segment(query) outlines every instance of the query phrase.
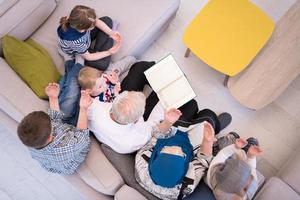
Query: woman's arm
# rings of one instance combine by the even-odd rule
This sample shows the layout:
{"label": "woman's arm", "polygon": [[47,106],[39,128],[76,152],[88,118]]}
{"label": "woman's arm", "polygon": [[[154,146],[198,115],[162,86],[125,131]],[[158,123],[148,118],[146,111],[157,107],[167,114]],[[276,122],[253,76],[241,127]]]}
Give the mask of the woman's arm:
{"label": "woman's arm", "polygon": [[158,125],[158,129],[163,133],[167,132],[171,127],[179,118],[182,114],[180,110],[173,108],[171,108],[171,109],[167,111],[165,115],[165,119],[159,124]]}

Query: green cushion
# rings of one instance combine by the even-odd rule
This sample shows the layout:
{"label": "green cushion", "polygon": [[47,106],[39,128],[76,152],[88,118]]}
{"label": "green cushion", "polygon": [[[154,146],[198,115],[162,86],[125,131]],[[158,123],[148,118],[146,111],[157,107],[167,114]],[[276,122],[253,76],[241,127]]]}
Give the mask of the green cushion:
{"label": "green cushion", "polygon": [[10,36],[5,36],[2,40],[3,44],[3,48],[4,56],[7,62],[11,67],[23,80],[33,91],[38,97],[43,99],[47,99],[47,95],[46,95],[44,90],[49,82],[56,82],[60,79],[60,75],[56,67],[47,51],[40,45],[34,41],[30,39],[25,42]]}

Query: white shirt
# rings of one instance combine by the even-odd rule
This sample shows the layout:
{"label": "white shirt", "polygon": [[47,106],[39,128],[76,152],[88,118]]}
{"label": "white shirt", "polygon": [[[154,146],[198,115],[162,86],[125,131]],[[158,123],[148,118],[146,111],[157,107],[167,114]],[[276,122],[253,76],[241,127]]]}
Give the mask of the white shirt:
{"label": "white shirt", "polygon": [[96,97],[88,110],[88,128],[93,132],[95,136],[99,141],[104,143],[109,146],[115,151],[122,154],[132,153],[138,150],[142,147],[149,141],[152,136],[152,126],[156,124],[154,121],[149,121],[145,122],[142,117],[135,123],[131,123],[126,125],[119,124],[111,119],[110,114],[110,110],[113,103],[100,102]]}

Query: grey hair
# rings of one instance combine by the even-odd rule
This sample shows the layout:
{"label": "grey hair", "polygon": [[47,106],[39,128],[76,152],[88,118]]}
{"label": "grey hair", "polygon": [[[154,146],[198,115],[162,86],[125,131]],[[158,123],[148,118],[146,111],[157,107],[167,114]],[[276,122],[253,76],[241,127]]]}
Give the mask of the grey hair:
{"label": "grey hair", "polygon": [[111,112],[116,122],[120,123],[121,124],[127,124],[132,123],[136,121],[143,116],[145,110],[146,100],[145,96],[142,92],[128,91],[124,91],[115,98],[112,104],[112,107]]}

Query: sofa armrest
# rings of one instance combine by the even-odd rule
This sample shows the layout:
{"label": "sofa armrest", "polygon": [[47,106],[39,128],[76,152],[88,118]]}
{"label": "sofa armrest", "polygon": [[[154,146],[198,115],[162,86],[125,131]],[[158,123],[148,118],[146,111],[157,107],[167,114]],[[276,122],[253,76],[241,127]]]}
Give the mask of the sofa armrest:
{"label": "sofa armrest", "polygon": [[104,194],[109,195],[114,195],[118,190],[124,183],[123,179],[111,163],[110,163],[102,152],[99,142],[93,137],[91,137],[91,147],[89,152],[84,163],[83,162],[77,170],[77,173],[81,179],[93,188],[98,191]]}
{"label": "sofa armrest", "polygon": [[4,59],[0,57],[0,109],[6,113],[12,118],[18,122],[20,122],[23,117],[34,110],[41,110],[46,111],[48,107],[48,102],[44,100],[39,99],[33,92],[19,77],[11,68]]}
{"label": "sofa armrest", "polygon": [[123,185],[115,195],[114,198],[116,200],[147,200],[144,196],[134,189],[126,185]]}

